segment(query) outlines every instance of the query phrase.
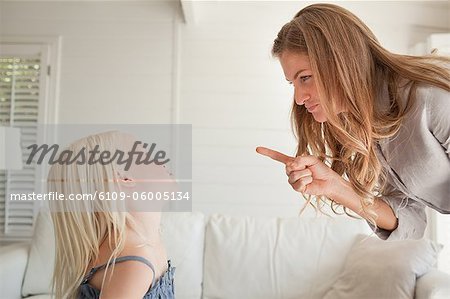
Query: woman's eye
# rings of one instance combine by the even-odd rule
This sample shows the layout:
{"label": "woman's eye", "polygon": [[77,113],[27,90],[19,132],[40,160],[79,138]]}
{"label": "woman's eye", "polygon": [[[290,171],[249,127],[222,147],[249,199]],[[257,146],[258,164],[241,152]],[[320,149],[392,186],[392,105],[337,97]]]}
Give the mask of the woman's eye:
{"label": "woman's eye", "polygon": [[307,76],[304,76],[300,77],[300,81],[303,82],[304,82],[311,78],[311,75]]}

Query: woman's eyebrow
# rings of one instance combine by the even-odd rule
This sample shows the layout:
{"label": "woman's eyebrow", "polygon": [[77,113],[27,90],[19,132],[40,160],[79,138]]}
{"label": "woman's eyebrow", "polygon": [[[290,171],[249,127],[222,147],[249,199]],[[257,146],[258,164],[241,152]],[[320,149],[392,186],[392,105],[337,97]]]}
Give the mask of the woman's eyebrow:
{"label": "woman's eyebrow", "polygon": [[[299,75],[300,73],[307,70],[308,69],[302,69],[298,71],[297,71],[294,76],[293,81],[296,80],[296,79]],[[286,79],[289,83],[291,81],[286,78]]]}

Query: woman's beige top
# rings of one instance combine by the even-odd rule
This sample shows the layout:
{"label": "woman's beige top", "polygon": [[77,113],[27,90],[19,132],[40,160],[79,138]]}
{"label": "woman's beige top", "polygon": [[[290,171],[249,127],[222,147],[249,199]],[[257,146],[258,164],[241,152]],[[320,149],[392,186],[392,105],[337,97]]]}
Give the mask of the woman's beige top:
{"label": "woman's beige top", "polygon": [[[383,197],[383,200],[391,206],[398,220],[398,226],[394,231],[390,232],[379,228],[376,233],[380,238],[392,240],[399,239],[417,239],[423,236],[427,223],[425,211],[425,205],[443,214],[450,214],[450,92],[430,85],[419,85],[416,91],[416,100],[415,104],[403,123],[398,133],[393,137],[378,144],[377,153],[382,164],[388,171],[389,190],[398,190],[401,194]],[[388,96],[386,86],[380,97],[380,102],[387,103]],[[403,94],[405,101],[409,92],[408,88]]]}

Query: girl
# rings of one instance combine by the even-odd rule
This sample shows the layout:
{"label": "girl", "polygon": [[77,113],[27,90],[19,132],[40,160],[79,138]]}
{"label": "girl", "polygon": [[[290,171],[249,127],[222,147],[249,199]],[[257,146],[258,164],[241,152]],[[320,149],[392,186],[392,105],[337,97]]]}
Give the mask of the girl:
{"label": "girl", "polygon": [[[55,164],[51,167],[48,177],[48,190],[64,194],[66,200],[51,202],[52,217],[55,233],[56,257],[52,284],[56,298],[165,298],[169,299],[174,298],[174,290],[173,281],[174,269],[167,260],[166,252],[159,233],[161,215],[160,208],[155,208],[150,212],[140,212],[139,208],[131,206],[131,201],[99,200],[100,196],[109,193],[109,197],[113,198],[112,193],[126,195],[156,187],[150,180],[156,178],[170,180],[165,170],[161,167],[150,165],[133,165],[127,170],[115,163],[72,163],[70,164]],[[83,150],[87,153],[97,147],[100,152],[107,151],[114,153],[117,149],[125,153],[131,149],[135,141],[132,136],[118,132],[107,132],[80,139],[69,146],[67,150],[73,153],[78,153]],[[71,195],[98,195],[94,200],[67,200]]]}

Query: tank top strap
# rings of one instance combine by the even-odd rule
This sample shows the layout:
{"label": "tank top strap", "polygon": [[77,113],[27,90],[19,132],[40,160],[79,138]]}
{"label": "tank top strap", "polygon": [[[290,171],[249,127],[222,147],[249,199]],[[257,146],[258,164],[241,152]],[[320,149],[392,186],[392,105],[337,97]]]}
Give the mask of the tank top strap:
{"label": "tank top strap", "polygon": [[[113,259],[109,262],[109,266],[110,265],[114,263],[118,263],[126,261],[133,260],[141,262],[149,266],[153,273],[152,283],[151,286],[153,286],[155,281],[155,277],[156,273],[153,264],[149,261],[143,257],[139,256],[136,256],[131,255],[127,256],[124,256]],[[93,267],[90,271],[86,276],[82,283],[83,284],[90,280],[94,274],[98,271],[103,269],[106,267],[107,263],[104,264],[96,267]]]}

